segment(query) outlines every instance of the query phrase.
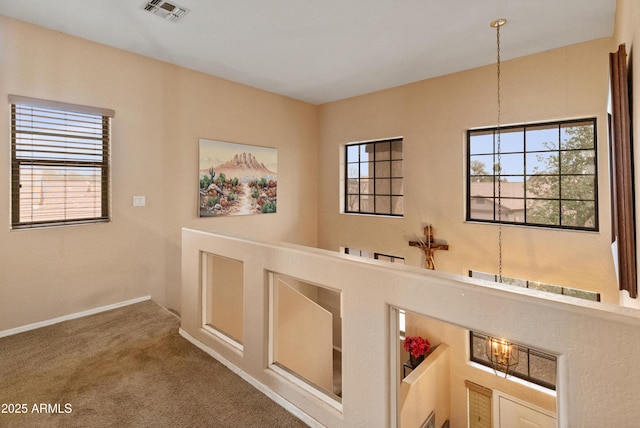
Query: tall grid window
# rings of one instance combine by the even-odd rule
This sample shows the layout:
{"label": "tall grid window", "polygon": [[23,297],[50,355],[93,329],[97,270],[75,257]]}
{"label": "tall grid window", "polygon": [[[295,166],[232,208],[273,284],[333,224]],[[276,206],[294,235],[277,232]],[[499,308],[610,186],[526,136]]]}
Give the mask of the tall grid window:
{"label": "tall grid window", "polygon": [[500,148],[498,152],[498,128],[468,130],[467,165],[467,220],[598,231],[598,218],[596,156],[596,119],[582,119],[581,120],[503,127],[499,129]]}
{"label": "tall grid window", "polygon": [[109,166],[110,120],[114,111],[14,96],[10,96],[11,110],[11,160],[12,164],[11,181],[11,216],[12,228],[16,229],[109,221]]}
{"label": "tall grid window", "polygon": [[345,150],[346,167],[345,194],[345,213],[352,213],[397,216],[403,216],[403,142],[401,138],[359,143],[346,145]]}

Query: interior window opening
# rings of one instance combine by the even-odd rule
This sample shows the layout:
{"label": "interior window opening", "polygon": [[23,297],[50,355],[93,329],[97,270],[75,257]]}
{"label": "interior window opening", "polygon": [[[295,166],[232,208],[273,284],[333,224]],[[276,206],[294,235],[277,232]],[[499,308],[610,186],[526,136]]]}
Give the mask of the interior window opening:
{"label": "interior window opening", "polygon": [[[270,291],[271,299],[271,342],[270,361],[273,369],[284,375],[298,379],[315,391],[338,403],[342,402],[342,314],[341,293],[337,291],[284,275],[273,273],[271,277]],[[307,333],[314,330],[314,334]]]}

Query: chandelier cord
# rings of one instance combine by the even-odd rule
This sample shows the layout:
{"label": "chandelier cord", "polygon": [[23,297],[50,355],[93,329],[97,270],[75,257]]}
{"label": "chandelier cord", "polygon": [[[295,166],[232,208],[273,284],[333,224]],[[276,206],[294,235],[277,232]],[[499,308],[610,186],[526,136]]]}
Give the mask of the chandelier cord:
{"label": "chandelier cord", "polygon": [[498,276],[499,284],[503,282],[502,270],[503,270],[502,226],[502,214],[501,191],[501,128],[500,130],[501,122],[501,61],[500,38],[500,28],[505,22],[496,21],[497,61],[496,71],[497,75],[497,133],[496,137],[497,149],[497,161],[496,168],[497,172],[498,208],[498,247],[499,269]]}

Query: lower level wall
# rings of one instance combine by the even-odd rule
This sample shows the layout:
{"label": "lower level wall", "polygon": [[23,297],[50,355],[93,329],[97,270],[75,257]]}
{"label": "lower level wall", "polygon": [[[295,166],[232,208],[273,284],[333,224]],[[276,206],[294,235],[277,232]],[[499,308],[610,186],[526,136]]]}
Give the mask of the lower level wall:
{"label": "lower level wall", "polygon": [[[640,358],[640,312],[605,303],[589,302],[558,295],[485,282],[464,277],[407,266],[364,260],[328,251],[293,245],[261,242],[191,229],[182,229],[182,330],[242,375],[321,426],[338,427],[367,426],[398,426],[399,353],[396,341],[391,339],[397,332],[392,307],[400,308],[465,329],[472,329],[540,349],[558,356],[557,391],[557,416],[560,427],[579,426],[634,426],[640,415],[640,408],[635,406],[640,374],[629,370]],[[269,292],[270,273],[277,273],[340,292],[342,305],[342,402],[335,402],[284,376],[272,367],[270,327],[271,314]],[[244,343],[240,350],[203,328],[200,274],[202,251],[244,262]],[[460,420],[450,426],[464,426],[464,415],[456,415]]]}
{"label": "lower level wall", "polygon": [[401,382],[400,391],[400,426],[408,428],[422,426],[432,412],[434,413],[436,426],[440,427],[449,419],[450,411],[450,397],[449,388],[450,380],[449,347],[445,344],[441,344],[417,367]]}

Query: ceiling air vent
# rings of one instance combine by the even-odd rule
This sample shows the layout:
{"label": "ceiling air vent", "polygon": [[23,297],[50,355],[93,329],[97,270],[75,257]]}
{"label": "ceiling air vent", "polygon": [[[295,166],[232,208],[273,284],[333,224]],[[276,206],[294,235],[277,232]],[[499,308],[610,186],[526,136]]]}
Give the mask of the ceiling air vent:
{"label": "ceiling air vent", "polygon": [[151,0],[144,5],[144,10],[148,11],[166,20],[173,22],[177,22],[186,15],[190,10],[186,8],[178,5],[176,3],[164,0]]}

